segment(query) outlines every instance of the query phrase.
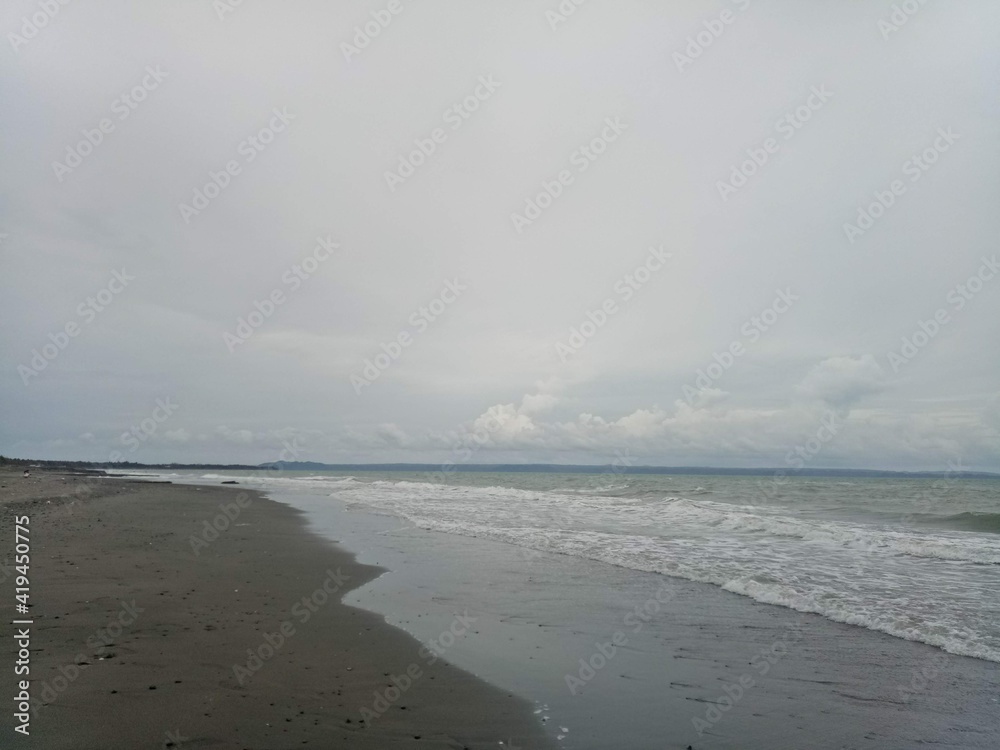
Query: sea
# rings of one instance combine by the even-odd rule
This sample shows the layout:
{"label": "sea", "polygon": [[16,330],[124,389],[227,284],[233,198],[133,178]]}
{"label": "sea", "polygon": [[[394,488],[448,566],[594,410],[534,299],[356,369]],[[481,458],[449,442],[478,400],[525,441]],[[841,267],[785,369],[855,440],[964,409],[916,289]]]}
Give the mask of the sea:
{"label": "sea", "polygon": [[[823,643],[798,648],[823,663],[836,657],[817,653],[836,639],[900,672],[876,681],[867,699],[885,708],[908,702],[919,683],[910,672],[927,677],[936,652],[967,658],[948,661],[995,676],[1000,658],[1000,480],[946,477],[936,479],[525,472],[143,472],[147,476],[195,485],[233,480],[302,509],[315,530],[389,572],[349,594],[346,602],[377,611],[425,643],[436,642],[457,615],[476,618],[476,629],[450,646],[445,658],[530,700],[559,743],[567,748],[672,747],[654,719],[660,691],[679,699],[671,705],[687,707],[693,747],[753,747],[737,737],[743,724],[726,716],[699,731],[696,719],[750,668],[760,645],[795,651],[793,633],[823,633]],[[746,721],[790,692],[774,683],[732,710]],[[860,723],[879,721],[865,704],[843,708]],[[805,666],[781,666],[774,666],[800,678]],[[714,638],[718,646],[701,654],[705,640]],[[941,726],[919,729],[918,741]],[[997,711],[996,698],[979,696]]]}

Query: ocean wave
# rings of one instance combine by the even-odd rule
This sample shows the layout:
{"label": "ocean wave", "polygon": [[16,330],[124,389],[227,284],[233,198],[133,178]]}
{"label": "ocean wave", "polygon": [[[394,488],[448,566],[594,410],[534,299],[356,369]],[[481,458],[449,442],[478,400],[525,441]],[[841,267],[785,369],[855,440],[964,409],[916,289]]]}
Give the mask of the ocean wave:
{"label": "ocean wave", "polygon": [[301,479],[312,481],[323,482],[336,485],[341,484],[362,484],[353,476],[340,477],[340,476],[321,476],[312,476],[304,477]]}
{"label": "ocean wave", "polygon": [[[471,503],[475,513],[492,513],[498,522],[508,515],[529,519],[535,513],[540,526],[555,516],[563,528],[571,518],[584,528],[599,525],[649,529],[654,533],[656,529],[701,534],[722,530],[740,534],[761,533],[777,537],[794,538],[812,544],[870,552],[980,564],[1000,565],[1000,541],[980,539],[976,544],[967,539],[915,530],[897,531],[884,527],[839,521],[796,518],[788,514],[788,508],[765,508],[672,496],[658,498],[655,503],[641,498],[523,489],[495,486],[444,485],[424,482],[379,480],[371,483],[344,483],[359,492],[358,502],[403,511],[409,506],[433,505],[441,514],[448,514],[450,505],[459,516],[458,506]],[[523,504],[511,505],[512,500]]]}
{"label": "ocean wave", "polygon": [[749,576],[728,581],[720,586],[725,590],[750,597],[759,602],[781,606],[802,612],[819,614],[831,620],[885,633],[903,639],[925,643],[954,654],[1000,663],[1000,649],[987,643],[987,637],[956,624],[932,620],[916,624],[906,624],[906,618],[901,618],[898,612],[887,611],[880,606],[854,607],[839,603],[831,592],[820,591],[801,593],[784,584],[759,582]]}
{"label": "ocean wave", "polygon": [[921,532],[903,532],[845,522],[826,520],[803,520],[776,513],[765,513],[761,508],[672,498],[669,507],[675,521],[682,520],[688,523],[738,532],[762,532],[776,536],[799,538],[807,542],[822,543],[870,552],[883,551],[918,557],[986,564],[1000,564],[1000,542],[982,542],[972,544],[965,538],[953,539]]}
{"label": "ocean wave", "polygon": [[[817,505],[757,506],[643,492],[624,497],[590,492],[550,491],[498,486],[479,486],[384,479],[360,481],[343,475],[269,479],[264,483],[287,492],[291,487],[335,498],[354,510],[402,518],[418,528],[491,540],[543,552],[566,555],[713,585],[762,602],[820,615],[829,619],[933,645],[956,654],[1000,662],[1000,606],[995,565],[1000,564],[1000,539],[961,530],[907,526],[887,515],[868,523],[816,517]],[[989,514],[953,514],[949,523],[990,523]]]}
{"label": "ocean wave", "polygon": [[915,514],[914,519],[919,523],[977,532],[1000,533],[1000,513],[976,512],[964,512],[945,516],[934,514]]}
{"label": "ocean wave", "polygon": [[608,493],[613,493],[626,491],[631,487],[627,481],[623,483],[611,484],[590,488],[560,488],[551,491],[558,494],[602,495]]}

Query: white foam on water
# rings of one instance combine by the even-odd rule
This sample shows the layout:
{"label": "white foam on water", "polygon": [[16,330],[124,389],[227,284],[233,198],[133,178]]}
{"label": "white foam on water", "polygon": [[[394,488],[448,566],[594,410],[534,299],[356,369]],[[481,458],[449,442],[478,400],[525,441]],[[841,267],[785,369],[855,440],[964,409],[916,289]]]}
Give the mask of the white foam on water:
{"label": "white foam on water", "polygon": [[671,515],[676,519],[739,532],[761,531],[778,536],[796,537],[808,541],[867,551],[883,549],[899,554],[987,564],[1000,564],[1000,540],[982,539],[971,545],[967,537],[957,538],[913,532],[899,532],[888,529],[836,521],[796,519],[786,515],[768,514],[766,510],[753,506],[737,506],[721,503],[672,499]]}
{"label": "white foam on water", "polygon": [[674,497],[655,501],[498,487],[478,487],[383,481],[340,486],[330,495],[358,509],[404,518],[419,528],[500,541],[543,552],[577,556],[619,566],[709,583],[758,601],[825,616],[830,619],[933,645],[953,653],[1000,662],[1000,540],[962,532],[893,529],[846,522],[793,517],[787,508],[761,508]]}
{"label": "white foam on water", "polygon": [[629,489],[630,485],[627,481],[622,483],[610,484],[589,488],[561,488],[552,491],[558,494],[602,495],[608,493],[621,492]]}

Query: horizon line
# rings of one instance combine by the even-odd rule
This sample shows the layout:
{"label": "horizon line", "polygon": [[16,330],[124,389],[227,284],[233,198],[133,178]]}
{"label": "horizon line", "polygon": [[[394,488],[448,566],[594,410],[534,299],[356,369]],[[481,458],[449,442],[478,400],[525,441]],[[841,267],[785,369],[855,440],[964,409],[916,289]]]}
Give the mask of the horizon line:
{"label": "horizon line", "polygon": [[485,468],[505,468],[509,471],[516,468],[539,469],[611,470],[614,474],[687,472],[704,471],[735,474],[772,474],[785,476],[835,474],[876,474],[953,476],[957,478],[972,476],[1000,478],[1000,472],[977,470],[960,471],[953,469],[917,469],[909,470],[880,468],[876,469],[817,467],[786,468],[778,467],[745,467],[694,465],[656,465],[648,464],[624,466],[615,463],[597,464],[568,464],[537,462],[474,463],[454,464],[447,462],[356,462],[333,463],[320,461],[268,461],[255,464],[227,463],[222,462],[202,463],[176,461],[152,463],[95,461],[67,459],[28,459],[3,456],[4,463],[64,465],[72,464],[100,468],[174,468],[232,470],[259,469],[266,467],[304,465],[332,469],[351,469],[403,467],[447,473],[469,472]]}

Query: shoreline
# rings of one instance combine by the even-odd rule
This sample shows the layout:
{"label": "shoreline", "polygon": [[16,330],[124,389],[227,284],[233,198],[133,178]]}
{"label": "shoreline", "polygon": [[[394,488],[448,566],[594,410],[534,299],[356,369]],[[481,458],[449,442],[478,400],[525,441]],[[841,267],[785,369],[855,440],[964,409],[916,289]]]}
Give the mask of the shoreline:
{"label": "shoreline", "polygon": [[[380,576],[385,569],[358,563],[352,554],[308,529],[302,512],[255,492],[237,487],[196,487],[37,471],[27,480],[14,471],[1,471],[0,561],[13,556],[14,516],[27,514],[31,520],[31,748],[233,747],[264,748],[342,745],[360,748],[496,748],[501,741],[527,748],[553,748],[529,703],[447,663],[435,648],[386,623],[380,615],[343,604],[342,595]],[[456,609],[454,620],[438,639],[445,643],[476,627],[473,619]],[[11,712],[5,714],[4,733],[16,739]],[[12,673],[4,690],[13,706],[15,682]],[[2,598],[5,615],[14,616],[13,598]],[[17,651],[10,642],[4,652],[13,665]]]}
{"label": "shoreline", "polygon": [[376,612],[424,640],[446,623],[449,603],[460,602],[479,617],[477,637],[456,644],[449,656],[457,665],[542,705],[549,727],[566,735],[561,744],[578,750],[692,748],[696,750],[764,750],[792,746],[831,749],[875,747],[905,750],[926,742],[960,750],[995,748],[1000,732],[995,716],[1000,664],[948,653],[934,646],[756,600],[709,583],[630,569],[584,558],[530,550],[495,540],[417,528],[393,516],[367,513],[331,500],[328,491],[300,492],[276,489],[271,496],[308,512],[313,527],[369,562],[385,566],[393,572],[351,593],[346,601]]}

